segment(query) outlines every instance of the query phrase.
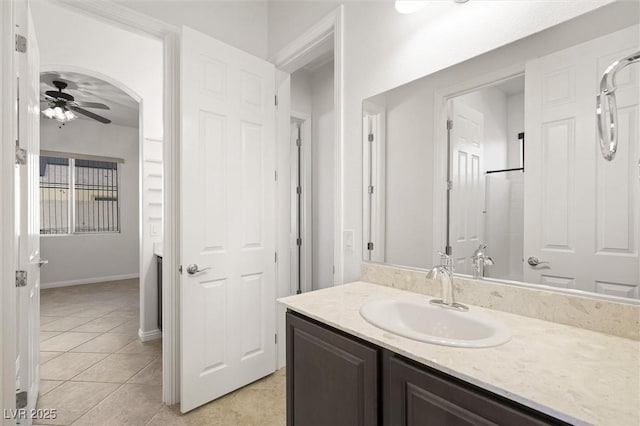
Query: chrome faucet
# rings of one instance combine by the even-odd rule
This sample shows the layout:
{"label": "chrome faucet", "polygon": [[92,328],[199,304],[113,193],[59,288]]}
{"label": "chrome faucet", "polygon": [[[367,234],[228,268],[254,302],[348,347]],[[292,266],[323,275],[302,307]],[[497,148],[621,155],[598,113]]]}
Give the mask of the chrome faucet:
{"label": "chrome faucet", "polygon": [[484,271],[486,266],[490,266],[495,264],[494,260],[489,256],[486,255],[487,244],[480,244],[480,246],[476,249],[471,258],[473,263],[473,278],[480,278],[484,277]]}
{"label": "chrome faucet", "polygon": [[428,273],[427,278],[439,281],[441,286],[442,299],[431,299],[430,303],[440,307],[462,311],[468,311],[468,307],[464,305],[455,302],[454,297],[454,287],[453,266],[451,257],[444,253],[440,253],[441,259],[441,264],[436,266]]}

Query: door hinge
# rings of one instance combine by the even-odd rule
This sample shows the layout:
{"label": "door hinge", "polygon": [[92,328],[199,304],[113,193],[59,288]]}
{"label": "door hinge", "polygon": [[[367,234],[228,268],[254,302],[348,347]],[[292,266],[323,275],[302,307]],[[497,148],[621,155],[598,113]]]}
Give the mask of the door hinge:
{"label": "door hinge", "polygon": [[25,287],[27,284],[27,271],[23,270],[17,270],[16,273],[15,279],[15,283],[16,287]]}
{"label": "door hinge", "polygon": [[278,338],[277,340],[277,334],[278,333],[274,334],[274,342],[277,346],[278,341],[277,343]]}
{"label": "door hinge", "polygon": [[301,238],[297,238],[296,241],[296,245],[298,246],[302,246],[302,240]]}
{"label": "door hinge", "polygon": [[23,409],[27,406],[28,402],[28,395],[27,391],[22,391],[18,390],[16,393],[16,409]]}
{"label": "door hinge", "polygon": [[367,245],[367,250],[371,251],[374,250],[374,243],[372,242],[368,242]]}
{"label": "door hinge", "polygon": [[368,192],[369,194],[373,194],[374,192],[374,186],[368,186]]}
{"label": "door hinge", "polygon": [[276,95],[274,95],[274,104],[277,108],[278,104],[278,96]]}
{"label": "door hinge", "polygon": [[368,140],[369,142],[373,142],[374,141],[374,137],[373,133],[370,133],[368,136]]}
{"label": "door hinge", "polygon": [[21,148],[18,144],[16,144],[15,151],[15,164],[18,165],[25,165],[27,160],[27,153],[26,149]]}
{"label": "door hinge", "polygon": [[181,275],[183,271],[183,269],[182,265],[179,265],[178,270]]}
{"label": "door hinge", "polygon": [[274,263],[277,263],[278,261],[278,256],[277,252],[278,251],[274,252]]}
{"label": "door hinge", "polygon": [[301,139],[297,139],[296,142],[296,146],[299,147],[301,146]]}
{"label": "door hinge", "polygon": [[447,191],[451,191],[453,186],[452,181],[447,181]]}
{"label": "door hinge", "polygon": [[302,188],[301,186],[297,186],[296,188],[296,192],[298,195],[302,194]]}
{"label": "door hinge", "polygon": [[274,178],[276,182],[278,179],[278,175],[277,170],[274,170]]}
{"label": "door hinge", "polygon": [[26,53],[27,49],[27,39],[26,37],[19,34],[15,34],[15,50],[20,53]]}
{"label": "door hinge", "polygon": [[453,129],[453,120],[447,120],[447,130],[449,130]]}

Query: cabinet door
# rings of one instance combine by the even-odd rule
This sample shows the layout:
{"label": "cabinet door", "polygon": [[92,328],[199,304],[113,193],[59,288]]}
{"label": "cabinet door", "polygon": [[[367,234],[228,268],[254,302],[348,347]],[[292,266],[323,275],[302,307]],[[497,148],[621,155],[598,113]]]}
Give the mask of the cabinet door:
{"label": "cabinet door", "polygon": [[454,426],[487,425],[516,426],[564,424],[551,418],[492,394],[425,368],[420,368],[391,353],[385,352],[383,368],[384,382],[384,399],[383,408],[384,424],[390,426]]}
{"label": "cabinet door", "polygon": [[378,349],[367,345],[303,318],[295,314],[287,313],[287,425],[292,426],[335,426],[378,425]]}

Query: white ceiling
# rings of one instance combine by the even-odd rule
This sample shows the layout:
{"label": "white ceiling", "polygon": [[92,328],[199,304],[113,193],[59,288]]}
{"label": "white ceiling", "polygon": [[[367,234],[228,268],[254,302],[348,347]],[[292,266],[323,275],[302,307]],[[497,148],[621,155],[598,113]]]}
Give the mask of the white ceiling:
{"label": "white ceiling", "polygon": [[103,124],[77,113],[78,119],[89,120],[101,125],[109,125],[113,124],[122,126],[139,127],[139,103],[122,90],[103,80],[83,74],[72,72],[46,72],[41,74],[41,92],[52,90],[57,90],[52,81],[62,81],[67,83],[68,87],[63,91],[75,97],[76,101],[97,102],[105,104],[111,108],[107,110],[87,108],[87,110],[112,120],[111,124]]}

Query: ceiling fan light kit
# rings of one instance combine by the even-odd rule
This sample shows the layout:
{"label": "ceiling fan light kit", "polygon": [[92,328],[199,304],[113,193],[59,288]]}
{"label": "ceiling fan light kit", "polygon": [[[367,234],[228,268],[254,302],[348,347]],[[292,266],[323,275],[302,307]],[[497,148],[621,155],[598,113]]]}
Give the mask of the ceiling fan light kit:
{"label": "ceiling fan light kit", "polygon": [[111,123],[111,120],[89,111],[83,108],[94,108],[107,110],[111,109],[106,105],[101,103],[76,101],[73,96],[62,91],[69,85],[62,81],[53,81],[53,85],[58,89],[47,91],[42,94],[42,102],[46,102],[48,105],[47,109],[42,110],[42,114],[49,119],[54,119],[63,124],[78,118],[76,113],[81,114],[87,117],[105,124]]}

